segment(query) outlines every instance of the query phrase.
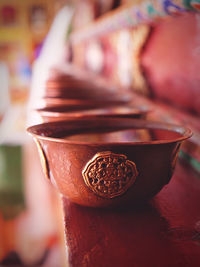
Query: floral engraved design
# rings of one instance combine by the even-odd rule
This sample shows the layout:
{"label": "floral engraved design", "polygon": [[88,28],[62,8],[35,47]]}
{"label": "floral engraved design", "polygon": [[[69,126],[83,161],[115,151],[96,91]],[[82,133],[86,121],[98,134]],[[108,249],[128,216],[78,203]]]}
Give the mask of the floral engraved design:
{"label": "floral engraved design", "polygon": [[138,174],[135,163],[131,161],[127,160],[126,156],[122,154],[115,154],[111,152],[100,152],[95,155],[86,165],[82,172],[83,177],[86,184],[94,193],[101,197],[110,199],[121,195],[125,193],[135,181]]}

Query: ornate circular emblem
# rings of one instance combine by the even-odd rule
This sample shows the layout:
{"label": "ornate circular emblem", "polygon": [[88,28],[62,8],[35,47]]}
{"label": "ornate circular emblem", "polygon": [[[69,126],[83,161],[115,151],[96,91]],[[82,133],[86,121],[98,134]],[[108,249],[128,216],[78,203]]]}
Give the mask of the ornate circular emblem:
{"label": "ornate circular emblem", "polygon": [[101,197],[111,199],[109,198],[114,198],[121,195],[127,191],[130,186],[134,183],[136,178],[138,174],[135,163],[131,161],[127,160],[126,156],[122,154],[115,154],[111,152],[100,152],[95,155],[86,165],[82,172],[83,177],[86,184],[94,193]]}

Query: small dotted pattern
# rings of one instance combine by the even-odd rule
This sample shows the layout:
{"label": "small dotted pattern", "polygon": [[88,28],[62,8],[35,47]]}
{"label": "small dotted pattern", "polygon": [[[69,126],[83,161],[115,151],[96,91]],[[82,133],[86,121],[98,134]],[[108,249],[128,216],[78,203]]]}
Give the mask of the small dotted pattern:
{"label": "small dotted pattern", "polygon": [[131,161],[127,160],[126,156],[122,154],[117,154],[110,152],[100,152],[95,155],[86,165],[82,173],[85,182],[88,187],[97,195],[101,197],[109,199],[114,198],[123,194],[133,185],[138,174],[135,163]]}

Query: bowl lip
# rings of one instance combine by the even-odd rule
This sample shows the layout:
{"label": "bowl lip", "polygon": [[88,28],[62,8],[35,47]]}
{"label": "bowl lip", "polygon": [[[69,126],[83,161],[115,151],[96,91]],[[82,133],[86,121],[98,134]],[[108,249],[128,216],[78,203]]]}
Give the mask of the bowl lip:
{"label": "bowl lip", "polygon": [[[133,96],[131,92],[124,94],[121,92],[115,92],[115,94],[112,90],[109,95],[104,97],[102,96],[101,100],[99,100],[99,97],[88,97],[78,96],[76,93],[76,96],[69,96],[66,92],[66,90],[59,90],[55,89],[50,90],[49,88],[48,93],[46,89],[46,93],[43,95],[43,99],[65,99],[70,100],[87,101],[92,102],[90,101],[97,102],[101,102],[103,101],[107,103],[129,103],[133,100]],[[73,88],[72,89],[73,91]]]}
{"label": "bowl lip", "polygon": [[48,107],[57,107],[67,105],[76,105],[81,104],[86,105],[90,104],[91,101],[85,100],[76,99],[74,98],[75,99],[61,98],[47,97],[43,97],[42,99],[41,97],[41,102],[44,102],[42,103],[46,104],[46,107],[44,104],[43,107],[39,108],[36,109],[40,109],[47,108],[47,106],[48,104]]}
{"label": "bowl lip", "polygon": [[[31,109],[32,111],[40,113],[42,112],[46,112],[46,109],[53,108],[59,108],[62,106],[66,106],[71,107],[75,106],[80,105],[86,108],[88,106],[92,105],[98,107],[96,108],[101,108],[102,106],[102,101],[77,99],[73,98],[72,99],[64,98],[44,97],[42,97]],[[106,108],[110,106],[113,107],[120,106],[124,106],[129,105],[130,101],[124,100],[120,101],[104,101],[103,105],[103,109],[104,107]]]}
{"label": "bowl lip", "polygon": [[[59,105],[66,105],[66,103],[69,104],[67,103],[77,104],[77,102],[85,104],[89,104],[90,105],[91,103],[96,104],[96,103],[101,105],[102,101],[98,100],[91,99],[93,100],[88,99],[70,98],[51,97],[49,97],[45,96],[40,99],[43,101],[48,101],[54,104],[59,102]],[[117,105],[119,103],[123,103],[127,104],[127,103],[132,101],[132,99],[129,95],[129,97],[125,97],[121,100],[105,100],[104,103],[108,104],[112,104]],[[61,103],[63,104],[60,104]]]}
{"label": "bowl lip", "polygon": [[[130,118],[112,118],[102,117],[98,118],[94,116],[93,120],[94,119],[103,120],[107,120],[109,119],[116,122],[120,120],[123,121],[129,121],[133,123],[141,123],[147,126],[139,127],[137,127],[141,129],[144,128],[154,129],[167,130],[177,132],[179,131],[174,129],[181,129],[183,133],[179,132],[181,136],[173,139],[165,140],[144,141],[136,142],[135,141],[131,142],[96,142],[98,141],[92,142],[86,142],[76,141],[60,138],[48,136],[42,136],[41,134],[37,134],[33,132],[34,130],[35,129],[43,127],[49,127],[52,125],[60,125],[73,122],[71,121],[73,120],[67,121],[67,120],[43,123],[31,126],[27,128],[27,132],[33,136],[34,138],[49,141],[56,143],[59,143],[73,145],[77,145],[100,146],[115,146],[119,145],[128,146],[132,145],[136,146],[147,145],[154,145],[174,143],[183,141],[189,138],[193,135],[192,131],[188,128],[184,126],[170,123],[150,120],[146,120]],[[78,121],[82,122],[82,118],[81,120],[77,119],[75,119],[72,121],[78,123]],[[91,121],[91,118],[86,118],[83,120],[87,121]]]}
{"label": "bowl lip", "polygon": [[[63,111],[56,111],[56,109],[68,107],[64,105],[41,108],[35,109],[35,111],[39,113],[41,117],[64,118],[62,119],[69,118],[74,118],[72,117],[78,118],[87,117],[89,118],[93,116],[102,117],[112,116],[115,117],[120,116],[143,115],[148,114],[150,111],[147,107],[119,105],[109,107],[105,106],[104,107],[96,106],[95,108],[95,106],[91,104],[91,106],[82,106],[82,109],[78,110],[67,111],[61,112]],[[79,104],[72,106],[69,107],[73,107],[77,106],[78,108]],[[54,111],[50,109],[55,109],[55,111]],[[119,111],[116,110],[119,109]]]}

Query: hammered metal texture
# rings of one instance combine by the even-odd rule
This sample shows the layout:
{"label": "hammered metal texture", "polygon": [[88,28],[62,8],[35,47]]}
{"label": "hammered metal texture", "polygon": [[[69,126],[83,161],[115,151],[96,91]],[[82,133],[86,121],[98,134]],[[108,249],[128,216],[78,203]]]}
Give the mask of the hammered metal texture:
{"label": "hammered metal texture", "polygon": [[127,160],[126,156],[122,154],[116,154],[109,152],[101,152],[96,154],[86,165],[82,172],[83,177],[86,185],[97,195],[103,198],[111,199],[119,196],[125,193],[135,181],[138,174],[135,163],[131,161]]}
{"label": "hammered metal texture", "polygon": [[47,159],[43,149],[39,141],[35,138],[34,139],[35,141],[38,149],[40,160],[44,174],[47,179],[50,179],[49,172],[49,167]]}

